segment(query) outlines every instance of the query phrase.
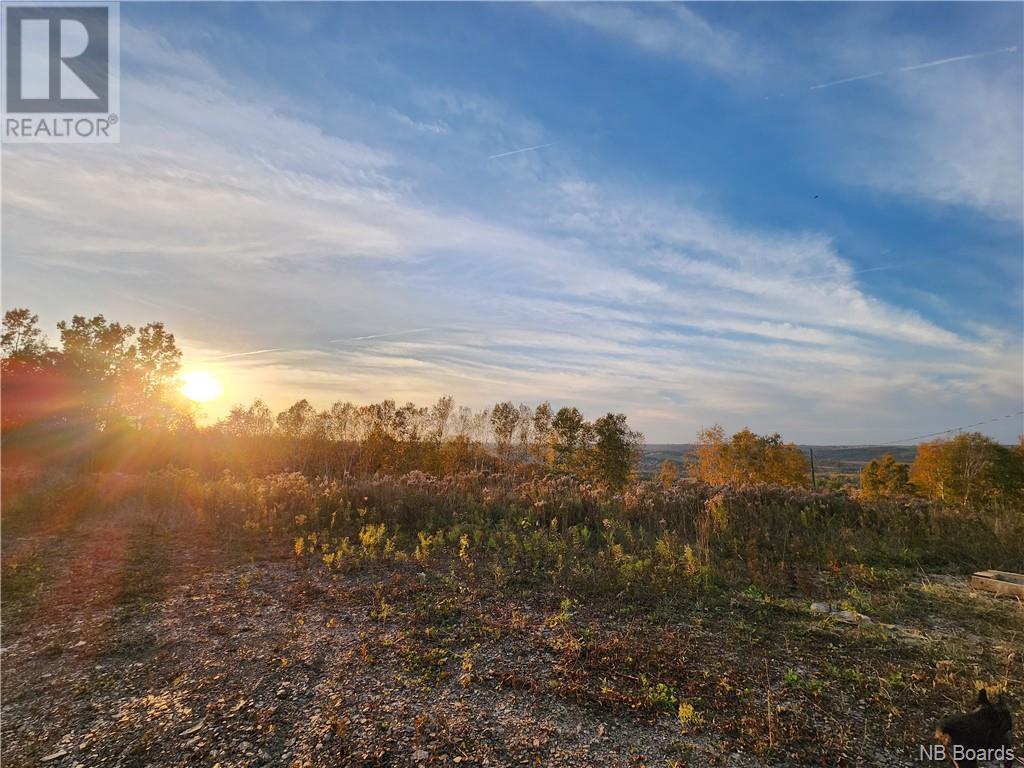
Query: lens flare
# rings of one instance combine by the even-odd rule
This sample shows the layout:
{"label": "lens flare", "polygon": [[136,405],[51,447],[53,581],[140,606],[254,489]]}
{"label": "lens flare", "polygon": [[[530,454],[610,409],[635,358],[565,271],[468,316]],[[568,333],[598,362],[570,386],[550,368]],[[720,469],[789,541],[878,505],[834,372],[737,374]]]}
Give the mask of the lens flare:
{"label": "lens flare", "polygon": [[214,375],[207,371],[189,371],[179,376],[181,382],[179,390],[186,398],[198,402],[205,402],[213,400],[223,394],[223,387]]}

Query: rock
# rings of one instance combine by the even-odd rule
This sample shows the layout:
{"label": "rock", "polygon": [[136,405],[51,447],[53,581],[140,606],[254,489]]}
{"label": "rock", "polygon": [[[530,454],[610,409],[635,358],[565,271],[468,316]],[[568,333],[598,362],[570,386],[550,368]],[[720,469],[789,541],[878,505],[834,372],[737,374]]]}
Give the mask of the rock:
{"label": "rock", "polygon": [[412,755],[412,759],[417,762],[423,762],[428,759],[429,755],[425,750],[421,749],[416,749]]}
{"label": "rock", "polygon": [[201,721],[193,726],[182,731],[179,735],[183,737],[188,736],[195,733],[200,730],[203,725],[203,721]]}
{"label": "rock", "polygon": [[67,755],[67,750],[63,749],[46,756],[41,759],[42,762],[49,762],[58,759]]}
{"label": "rock", "polygon": [[860,623],[871,623],[871,618],[852,610],[842,610],[832,607],[829,603],[819,602],[812,602],[811,609],[813,612],[826,614],[830,617],[840,622],[853,624]]}

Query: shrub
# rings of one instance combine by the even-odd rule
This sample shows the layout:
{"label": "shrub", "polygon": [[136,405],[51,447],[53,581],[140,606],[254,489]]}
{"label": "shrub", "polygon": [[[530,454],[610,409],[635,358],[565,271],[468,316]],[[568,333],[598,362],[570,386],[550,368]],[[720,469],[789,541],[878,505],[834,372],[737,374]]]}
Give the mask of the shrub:
{"label": "shrub", "polygon": [[793,568],[819,569],[847,565],[926,565],[930,567],[1014,567],[1024,560],[1024,519],[1018,506],[993,499],[967,510],[920,498],[869,498],[774,485],[736,485],[676,484],[666,489],[660,483],[636,481],[619,493],[561,475],[520,479],[501,473],[471,472],[438,478],[421,472],[364,479],[309,479],[294,472],[244,480],[229,473],[208,480],[189,471],[169,470],[146,475],[94,474],[39,487],[52,489],[38,494],[22,492],[22,504],[45,501],[55,507],[48,515],[73,519],[84,510],[175,510],[158,519],[212,529],[227,537],[244,537],[254,545],[277,542],[327,568],[390,567],[409,558],[422,567],[434,563],[510,585],[548,584],[584,592],[645,592],[657,595],[706,586],[719,579],[749,583],[788,577]]}

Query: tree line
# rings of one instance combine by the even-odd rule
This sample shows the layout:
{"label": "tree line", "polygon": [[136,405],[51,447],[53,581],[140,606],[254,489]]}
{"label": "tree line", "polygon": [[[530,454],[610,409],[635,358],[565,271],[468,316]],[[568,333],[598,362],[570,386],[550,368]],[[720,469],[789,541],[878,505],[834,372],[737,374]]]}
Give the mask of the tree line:
{"label": "tree line", "polygon": [[888,453],[869,462],[860,473],[860,492],[868,499],[891,498],[914,495],[956,506],[978,508],[985,505],[1006,503],[1024,505],[1024,435],[1014,447],[1005,446],[979,432],[959,434],[949,439],[938,440],[918,445],[916,457],[910,465],[899,463]]}
{"label": "tree line", "polygon": [[610,413],[589,422],[577,407],[553,408],[547,401],[535,407],[503,401],[481,411],[458,405],[447,395],[428,407],[388,400],[366,405],[338,402],[320,411],[304,398],[276,415],[263,400],[233,407],[225,418],[208,428],[197,427],[194,407],[173,388],[182,361],[174,336],[159,322],[137,328],[96,317],[75,316],[58,324],[60,345],[51,346],[33,313],[21,307],[4,313],[2,340],[3,431],[8,454],[89,456],[91,463],[132,462],[125,453],[139,453],[138,462],[164,460],[210,468],[220,465],[253,471],[291,469],[320,474],[425,471],[444,475],[470,469],[542,469],[571,474],[618,489],[634,479],[644,435],[630,428],[624,414]]}
{"label": "tree line", "polygon": [[[548,401],[535,406],[507,401],[479,410],[457,405],[449,395],[428,406],[386,400],[364,405],[340,401],[320,410],[303,398],[276,415],[262,399],[233,407],[227,416],[207,428],[196,425],[195,406],[174,388],[183,357],[173,334],[157,321],[138,328],[96,317],[75,316],[58,324],[59,345],[51,345],[31,311],[22,307],[5,312],[1,336],[4,462],[84,463],[91,468],[142,470],[172,464],[213,472],[226,469],[255,475],[294,469],[311,475],[397,473],[419,470],[440,476],[485,469],[525,474],[543,472],[567,474],[617,490],[635,480],[644,436],[630,427],[624,414],[611,412],[590,422],[576,406],[554,409]],[[1012,449],[977,433],[922,444],[912,465],[899,464],[890,454],[869,462],[860,474],[860,494],[869,499],[916,495],[967,508],[991,502],[1024,503],[1024,441]],[[681,463],[690,479],[713,486],[767,484],[806,488],[811,485],[810,468],[802,450],[776,435],[759,435],[746,428],[730,436],[718,425],[700,431],[694,455]],[[655,478],[668,488],[679,480],[680,466],[665,461]]]}
{"label": "tree line", "polygon": [[591,422],[575,407],[554,408],[547,401],[535,407],[505,401],[480,410],[458,405],[447,394],[429,407],[389,400],[363,405],[339,401],[320,411],[303,398],[277,415],[259,398],[247,406],[235,405],[228,415],[208,430],[252,451],[273,450],[275,444],[286,451],[300,471],[327,473],[333,470],[357,474],[419,470],[441,475],[467,470],[535,468],[568,473],[620,489],[634,477],[644,436],[630,428],[624,414],[610,413]]}

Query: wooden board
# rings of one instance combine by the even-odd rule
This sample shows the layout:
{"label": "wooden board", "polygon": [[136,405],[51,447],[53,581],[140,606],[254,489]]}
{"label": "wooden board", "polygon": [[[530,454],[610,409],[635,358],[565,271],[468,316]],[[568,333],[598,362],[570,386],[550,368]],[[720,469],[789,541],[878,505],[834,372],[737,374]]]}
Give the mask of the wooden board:
{"label": "wooden board", "polygon": [[1024,574],[991,570],[975,572],[972,576],[971,583],[974,588],[993,592],[999,595],[1007,595],[1024,598]]}

